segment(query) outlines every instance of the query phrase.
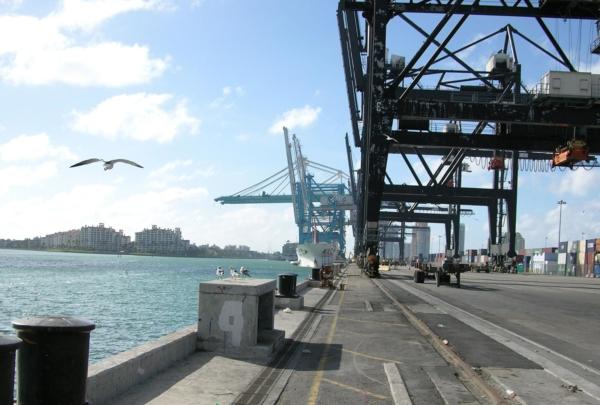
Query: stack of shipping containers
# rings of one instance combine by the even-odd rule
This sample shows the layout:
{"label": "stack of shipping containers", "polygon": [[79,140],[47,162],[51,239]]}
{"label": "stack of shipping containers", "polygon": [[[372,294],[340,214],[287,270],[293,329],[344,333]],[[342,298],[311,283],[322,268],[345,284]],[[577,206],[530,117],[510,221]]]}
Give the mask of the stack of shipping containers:
{"label": "stack of shipping containers", "polygon": [[594,271],[595,277],[600,278],[600,239],[596,239],[595,249],[596,253],[595,254],[595,258],[594,263],[595,261],[594,267]]}
{"label": "stack of shipping containers", "polygon": [[585,258],[583,276],[585,277],[589,277],[593,276],[594,271],[595,247],[595,238],[586,240]]}

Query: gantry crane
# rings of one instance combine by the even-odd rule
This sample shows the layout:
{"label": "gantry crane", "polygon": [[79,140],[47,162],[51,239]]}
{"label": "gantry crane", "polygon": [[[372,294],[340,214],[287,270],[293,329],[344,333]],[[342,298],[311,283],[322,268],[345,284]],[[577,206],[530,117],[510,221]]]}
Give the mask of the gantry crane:
{"label": "gantry crane", "polygon": [[[398,223],[413,222],[422,215],[417,210],[421,204],[434,204],[446,207],[446,213],[437,215],[438,221],[452,221],[453,259],[458,257],[459,217],[461,206],[482,206],[489,210],[490,251],[495,251],[499,259],[515,257],[518,174],[520,162],[541,166],[573,167],[593,159],[591,155],[600,154],[600,94],[596,85],[598,78],[590,72],[578,72],[547,25],[544,19],[561,19],[567,21],[600,20],[600,2],[593,0],[340,0],[337,15],[354,144],[361,150],[360,170],[357,185],[356,255],[360,258],[376,257],[383,232],[380,225],[382,218]],[[558,64],[561,70],[547,72],[540,82],[540,88],[527,89],[521,78],[536,66],[521,66],[521,45]],[[466,159],[486,159],[494,176],[492,187],[465,187],[461,182],[462,163]],[[487,16],[520,17],[494,31],[465,44],[457,33],[464,30],[466,20],[487,18]],[[503,47],[492,55],[484,70],[474,66],[461,54],[496,36],[503,36]],[[412,176],[411,184],[393,184],[387,160],[398,156]],[[532,39],[517,27],[525,20],[531,21],[542,37]],[[397,38],[398,29],[415,30],[416,39]],[[377,276],[377,269],[364,260],[358,261],[370,275]],[[425,157],[443,157],[436,170]],[[600,38],[591,45],[591,52],[600,53]],[[419,176],[415,164],[424,168],[427,177]],[[433,23],[431,27],[421,26],[425,20]],[[427,15],[427,19],[412,16]],[[572,88],[565,83],[574,81]]]}
{"label": "gantry crane", "polygon": [[340,255],[345,254],[345,225],[347,224],[345,211],[354,209],[354,201],[348,184],[352,184],[348,175],[342,171],[310,160],[303,156],[300,143],[296,136],[289,137],[288,130],[283,128],[286,152],[287,166],[269,177],[255,184],[229,196],[221,196],[214,200],[223,204],[247,204],[292,203],[295,221],[298,227],[298,240],[300,244],[310,242],[327,242],[339,244]]}

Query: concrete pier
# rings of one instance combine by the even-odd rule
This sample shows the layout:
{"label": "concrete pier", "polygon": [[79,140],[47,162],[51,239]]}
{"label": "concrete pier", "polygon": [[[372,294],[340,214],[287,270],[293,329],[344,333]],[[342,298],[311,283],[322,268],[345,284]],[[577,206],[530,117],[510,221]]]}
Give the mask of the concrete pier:
{"label": "concrete pier", "polygon": [[274,297],[276,284],[275,280],[261,279],[225,279],[200,283],[199,294],[198,345],[201,350],[222,352],[230,356],[243,357],[253,357],[261,354],[268,355],[275,351],[283,341],[284,331],[274,330]]}
{"label": "concrete pier", "polygon": [[[345,284],[345,290],[304,287],[311,283],[299,284],[298,292],[303,295],[305,306],[301,311],[275,311],[274,328],[284,330],[288,338],[280,350],[272,356],[240,359],[221,352],[197,351],[170,368],[108,402],[115,405],[156,404],[303,404],[425,404],[430,405],[507,403],[547,404],[551,403],[600,404],[600,391],[594,346],[590,344],[588,351],[575,344],[566,347],[547,337],[543,341],[546,309],[518,311],[494,300],[532,300],[530,309],[548,306],[548,301],[560,301],[555,305],[563,305],[571,299],[587,303],[590,313],[568,314],[572,320],[565,324],[561,339],[576,337],[588,341],[588,335],[597,334],[598,325],[592,321],[599,291],[597,281],[490,274],[483,276],[465,273],[463,288],[437,287],[432,283],[415,285],[408,269],[392,270],[376,280],[367,277],[351,264],[335,285]],[[557,332],[556,319],[561,319],[561,313],[551,306],[547,326]],[[537,334],[517,335],[528,331],[521,320],[531,323],[536,320]],[[486,311],[470,307],[480,302]],[[575,327],[577,322],[583,322],[587,329]]]}

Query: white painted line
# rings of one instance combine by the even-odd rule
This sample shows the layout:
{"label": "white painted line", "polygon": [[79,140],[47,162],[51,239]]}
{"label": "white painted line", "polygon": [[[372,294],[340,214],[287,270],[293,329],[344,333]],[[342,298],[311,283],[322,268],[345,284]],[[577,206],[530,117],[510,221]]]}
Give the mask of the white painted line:
{"label": "white painted line", "polygon": [[371,301],[365,300],[364,299],[365,307],[367,312],[373,312],[373,308],[371,303],[369,302]]}
{"label": "white painted line", "polygon": [[446,405],[462,404],[463,405],[474,405],[479,403],[475,398],[456,377],[449,367],[422,367],[434,385]]}
{"label": "white painted line", "polygon": [[406,387],[402,378],[397,368],[395,363],[384,363],[383,365],[388,381],[394,404],[397,405],[411,405],[413,404],[407,391]]}
{"label": "white painted line", "polygon": [[[528,359],[542,366],[547,372],[568,383],[577,386],[583,391],[600,402],[600,386],[573,371],[578,369],[600,376],[599,371],[556,352],[549,348],[482,318],[468,312],[421,290],[410,286],[406,283],[396,280],[392,280],[393,283],[407,291],[444,311],[460,321],[493,339]],[[569,363],[570,369],[563,367],[549,357],[554,356]]]}

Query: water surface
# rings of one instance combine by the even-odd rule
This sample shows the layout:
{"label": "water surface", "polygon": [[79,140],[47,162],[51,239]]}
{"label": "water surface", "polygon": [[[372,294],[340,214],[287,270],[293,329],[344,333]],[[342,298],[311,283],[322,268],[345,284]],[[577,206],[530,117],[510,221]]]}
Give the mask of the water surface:
{"label": "water surface", "polygon": [[159,337],[196,322],[198,307],[198,282],[214,279],[216,266],[222,266],[226,269],[232,266],[238,268],[243,265],[249,268],[253,277],[274,279],[281,272],[297,272],[299,281],[308,277],[310,269],[297,268],[286,262],[260,260],[183,258],[43,252],[0,249],[0,333],[15,335],[10,321],[32,315],[66,315],[82,317],[95,322],[96,328],[91,334],[90,361],[94,362]]}

